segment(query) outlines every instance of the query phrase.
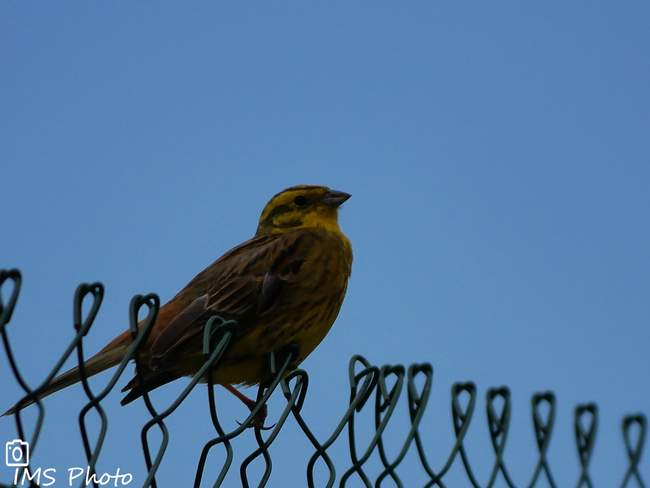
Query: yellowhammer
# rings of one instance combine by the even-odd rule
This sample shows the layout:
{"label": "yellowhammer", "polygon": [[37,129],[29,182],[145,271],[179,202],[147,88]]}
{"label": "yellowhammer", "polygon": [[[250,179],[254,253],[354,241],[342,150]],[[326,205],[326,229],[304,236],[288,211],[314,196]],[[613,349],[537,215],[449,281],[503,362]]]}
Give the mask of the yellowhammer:
{"label": "yellowhammer", "polygon": [[[202,365],[203,328],[211,316],[218,315],[227,320],[235,320],[239,324],[233,344],[221,365],[214,373],[214,382],[225,386],[239,397],[246,398],[230,385],[253,385],[268,379],[268,353],[289,344],[297,344],[301,357],[292,367],[308,356],[326,335],[339,313],[346,291],[353,258],[350,242],[340,230],[338,222],[338,208],[351,195],[321,186],[299,185],[287,189],[274,196],[264,208],[254,237],[229,251],[200,273],[160,310],[148,340],[141,352],[146,374],[145,389],[150,390],[181,377],[194,374]],[[126,331],[112,341],[96,355],[85,362],[86,374],[91,376],[119,364],[132,341],[130,332]],[[80,381],[79,368],[75,368],[54,379],[43,393],[43,397]],[[126,404],[142,395],[143,389],[136,377],[131,380],[124,390],[130,390],[121,403]],[[5,414],[14,413],[14,407]]]}

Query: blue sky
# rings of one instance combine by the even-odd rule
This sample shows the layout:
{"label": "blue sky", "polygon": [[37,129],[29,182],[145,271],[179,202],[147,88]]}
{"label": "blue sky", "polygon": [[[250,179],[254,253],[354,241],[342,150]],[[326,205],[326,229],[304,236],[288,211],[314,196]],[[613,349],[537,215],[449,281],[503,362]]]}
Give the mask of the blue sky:
{"label": "blue sky", "polygon": [[[25,284],[9,332],[23,371],[33,386],[41,380],[72,338],[71,303],[76,284],[101,280],[107,288],[103,307],[85,345],[93,353],[127,327],[127,306],[133,294],[157,292],[165,302],[209,263],[253,234],[262,208],[273,194],[296,183],[321,184],[353,194],[340,213],[341,227],[353,243],[355,259],[348,295],[334,329],[304,365],[311,378],[304,416],[323,441],[347,407],[347,360],[358,352],[377,365],[431,361],[435,369],[434,392],[422,429],[434,469],[440,469],[453,442],[449,406],[451,383],[472,380],[478,385],[480,403],[467,444],[480,481],[486,483],[493,458],[483,416],[486,388],[508,384],[513,397],[513,422],[505,456],[516,483],[526,485],[533,470],[535,450],[529,409],[532,393],[552,389],[558,397],[558,413],[549,458],[557,482],[575,485],[579,466],[572,434],[573,407],[594,400],[602,413],[591,473],[601,487],[620,483],[626,466],[619,422],[626,413],[650,412],[649,374],[650,250],[650,5],[646,2],[435,2],[313,3],[281,2],[1,3],[0,10],[0,137],[2,233],[0,266],[22,270]],[[190,486],[201,446],[212,436],[203,387],[199,387],[169,422],[172,438],[160,486]],[[84,399],[81,387],[48,398],[46,426],[33,462],[60,472],[85,464],[75,416]],[[112,422],[99,469],[130,471],[136,484],[144,480],[138,430],[147,417],[143,404],[120,407],[117,390],[104,403]],[[290,424],[275,443],[272,486],[302,486],[309,444]],[[4,410],[21,394],[2,359],[0,381]],[[234,427],[246,411],[220,391],[223,424]],[[167,405],[183,385],[172,385],[153,396],[161,407]],[[1,442],[14,439],[13,421],[0,419]],[[407,486],[419,486],[424,478],[418,471],[402,473]],[[242,455],[252,445],[253,432],[234,447]],[[338,444],[341,473],[348,467],[344,442]],[[280,395],[271,402],[270,420],[283,409]],[[12,471],[0,466],[0,482],[9,482]],[[389,433],[400,446],[404,433],[396,429]],[[646,455],[641,465],[647,481],[650,465]],[[98,391],[109,377],[102,375],[94,382]]]}

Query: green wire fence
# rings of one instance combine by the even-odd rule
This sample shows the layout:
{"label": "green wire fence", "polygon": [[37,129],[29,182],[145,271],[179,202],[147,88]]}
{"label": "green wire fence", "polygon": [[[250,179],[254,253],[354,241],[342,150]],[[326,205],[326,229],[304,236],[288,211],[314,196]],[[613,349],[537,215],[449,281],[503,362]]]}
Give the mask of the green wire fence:
{"label": "green wire fence", "polygon": [[[280,388],[287,402],[286,408],[265,437],[258,426],[253,430],[258,448],[243,460],[239,468],[242,487],[250,486],[247,471],[252,462],[261,457],[266,468],[257,486],[267,486],[272,470],[272,460],[269,448],[289,417],[293,417],[315,450],[305,467],[308,487],[315,487],[315,465],[320,459],[329,471],[325,487],[345,486],[354,475],[366,487],[379,487],[389,479],[397,487],[407,486],[396,470],[410,449],[415,449],[426,478],[425,487],[446,487],[445,481],[451,467],[459,458],[469,483],[475,488],[494,487],[499,473],[509,488],[516,487],[505,464],[503,456],[511,418],[511,397],[508,387],[492,388],[487,391],[487,421],[495,460],[487,484],[481,485],[474,474],[464,441],[475,412],[477,389],[473,382],[453,384],[451,402],[455,443],[443,466],[436,471],[431,466],[422,444],[420,424],[429,401],[433,379],[433,367],[428,363],[377,367],[358,354],[351,359],[349,367],[350,400],[348,407],[329,439],[320,442],[312,432],[301,414],[308,387],[308,374],[300,369],[284,375],[298,353],[297,348],[290,347],[278,356],[286,358],[278,369],[273,353],[269,358],[269,369],[274,380],[258,388],[257,404],[245,421],[236,429],[226,433],[218,420],[212,377],[229,348],[238,324],[215,316],[205,326],[203,351],[205,360],[204,365],[170,407],[161,412],[155,410],[145,390],[143,400],[152,418],[142,427],[141,438],[147,474],[142,487],[159,487],[156,475],[170,439],[165,421],[203,378],[208,384],[208,401],[215,437],[205,444],[197,464],[194,487],[211,483],[215,487],[223,486],[226,475],[233,466],[234,453],[231,441],[248,429],[273,392]],[[38,413],[32,437],[26,437],[20,410],[14,415],[18,439],[29,443],[33,453],[43,425],[44,408],[38,396],[56,375],[66,360],[75,350],[82,373],[82,384],[89,401],[79,414],[79,424],[89,471],[93,475],[107,433],[108,419],[100,403],[114,387],[129,361],[134,361],[140,384],[146,382],[140,359],[140,349],[155,322],[160,300],[155,294],[133,297],[130,306],[130,327],[133,343],[104,390],[95,396],[91,391],[84,373],[83,339],[88,333],[103,301],[104,287],[99,283],[78,285],[74,299],[74,326],[77,333],[56,365],[40,386],[31,389],[22,377],[6,331],[20,291],[22,277],[18,270],[0,270],[0,328],[4,349],[14,377],[25,393],[18,405],[35,402]],[[544,486],[557,487],[547,457],[556,414],[556,399],[552,392],[534,394],[531,401],[533,423],[538,459],[527,487]],[[598,407],[592,403],[575,407],[574,427],[580,471],[577,487],[594,487],[589,471],[598,425]],[[621,424],[627,462],[620,486],[646,487],[638,468],[646,437],[646,417],[642,414],[624,416]],[[391,460],[387,454],[383,434],[405,389],[407,399],[410,428],[397,455]],[[358,449],[355,434],[355,418],[374,396],[374,435],[365,450]],[[346,429],[351,465],[341,474],[332,461],[327,451]],[[208,452],[221,445],[227,455],[215,480],[203,480]],[[85,418],[92,409],[99,415],[101,425],[97,441],[93,446],[89,440]],[[363,467],[376,452],[383,470],[372,481]],[[148,442],[150,431],[155,428],[160,430],[162,441],[157,451],[152,452]],[[93,298],[90,310],[84,317],[81,304],[87,296]],[[6,282],[14,283],[6,302],[1,295]],[[137,327],[139,312],[146,309],[147,315],[142,328]],[[28,464],[19,478],[30,480],[31,472]],[[101,484],[95,477],[92,484],[96,488]],[[30,486],[38,486],[32,478]],[[0,487],[16,486],[1,483]]]}

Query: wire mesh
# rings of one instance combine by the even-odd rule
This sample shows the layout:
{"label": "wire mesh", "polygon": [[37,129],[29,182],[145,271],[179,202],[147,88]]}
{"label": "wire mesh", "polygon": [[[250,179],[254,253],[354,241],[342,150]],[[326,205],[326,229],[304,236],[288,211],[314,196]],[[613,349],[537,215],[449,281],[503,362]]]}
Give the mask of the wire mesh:
{"label": "wire mesh", "polygon": [[[272,394],[280,388],[287,403],[276,424],[266,431],[255,425],[254,432],[257,448],[244,459],[239,468],[241,486],[250,487],[248,469],[255,460],[262,458],[265,470],[256,486],[267,486],[272,472],[271,446],[291,416],[315,450],[305,467],[307,486],[316,487],[315,465],[320,460],[327,470],[327,479],[322,487],[345,486],[354,478],[368,488],[384,486],[389,478],[393,486],[408,486],[397,471],[409,450],[414,450],[427,480],[424,487],[446,487],[445,481],[453,464],[459,461],[469,482],[474,488],[494,486],[500,473],[507,487],[516,487],[504,461],[504,452],[511,422],[511,395],[508,387],[490,388],[486,395],[486,415],[494,461],[487,484],[481,485],[476,476],[464,442],[475,413],[477,389],[473,382],[455,383],[451,390],[451,408],[455,442],[441,468],[436,471],[432,468],[424,448],[420,425],[429,401],[433,382],[433,368],[429,363],[413,364],[406,368],[401,365],[374,366],[360,355],[352,356],[349,365],[350,403],[331,435],[320,443],[301,414],[307,393],[309,378],[304,370],[287,371],[299,352],[295,346],[289,346],[277,356],[285,359],[277,368],[274,352],[270,354],[268,364],[273,380],[258,387],[256,404],[245,421],[232,431],[226,432],[218,420],[212,377],[234,340],[237,324],[215,316],[209,320],[204,330],[203,365],[183,391],[165,411],[157,412],[144,388],[143,400],[151,418],[141,429],[141,440],[147,475],[141,487],[159,487],[156,476],[169,442],[169,434],[165,421],[178,407],[201,380],[206,381],[210,415],[216,436],[203,446],[195,471],[194,488],[211,482],[213,487],[223,486],[226,475],[233,468],[234,452],[231,441],[247,431]],[[31,436],[26,435],[19,408],[14,416],[18,440],[29,443],[32,454],[37,447],[45,412],[40,395],[75,349],[82,374],[82,383],[88,402],[79,413],[79,426],[88,466],[86,481],[96,487],[108,483],[94,471],[108,428],[108,420],[101,402],[114,387],[129,362],[134,361],[139,382],[146,382],[140,351],[155,322],[160,304],[157,295],[136,296],[131,300],[129,311],[132,344],[105,388],[98,395],[92,394],[84,368],[83,341],[97,316],[104,294],[102,283],[79,284],[74,297],[74,337],[52,370],[38,387],[30,388],[21,374],[7,331],[20,291],[22,278],[18,269],[0,270],[0,331],[4,348],[13,376],[25,393],[17,405],[36,404],[37,416]],[[557,487],[547,457],[556,417],[556,398],[552,391],[534,394],[531,400],[532,420],[538,456],[528,487],[543,486]],[[589,470],[595,444],[599,418],[597,405],[589,402],[574,409],[574,432],[580,469],[577,487],[594,487]],[[625,416],[621,423],[627,466],[623,471],[620,487],[646,487],[638,469],[646,437],[646,416],[640,413]],[[409,429],[397,454],[391,460],[387,453],[385,431],[405,390],[408,409]],[[373,404],[374,432],[365,449],[358,446],[355,424],[358,413]],[[346,429],[351,466],[338,472],[331,458],[331,447],[342,435]],[[204,476],[208,454],[217,446],[222,446],[226,455],[217,477],[206,482]],[[38,486],[28,462],[15,476],[10,485],[0,483],[0,487],[15,486]],[[92,409],[98,414],[101,423],[97,441],[93,446],[89,439],[86,417]],[[381,472],[372,479],[365,467],[374,453],[381,462]],[[158,428],[163,439],[157,451],[152,452],[149,441],[150,431]],[[87,296],[93,300],[89,310],[84,316],[82,305]],[[143,310],[147,313],[142,327],[138,328],[138,318]],[[9,298],[5,301],[2,294],[8,289]]]}

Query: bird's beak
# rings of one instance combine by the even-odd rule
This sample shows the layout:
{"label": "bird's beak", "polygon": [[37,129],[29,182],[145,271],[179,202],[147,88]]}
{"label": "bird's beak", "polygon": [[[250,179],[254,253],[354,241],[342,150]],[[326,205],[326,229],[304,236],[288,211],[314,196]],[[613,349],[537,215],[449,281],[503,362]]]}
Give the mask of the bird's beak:
{"label": "bird's beak", "polygon": [[325,194],[321,199],[319,203],[324,205],[331,206],[335,207],[340,205],[350,198],[352,196],[349,194],[344,192],[333,190],[328,190]]}

